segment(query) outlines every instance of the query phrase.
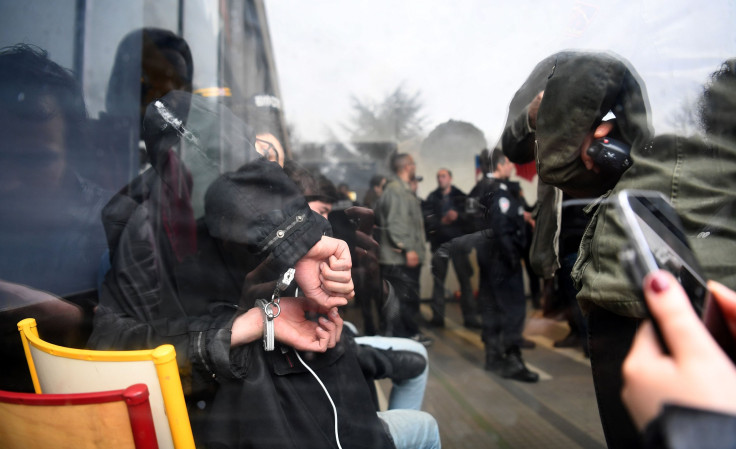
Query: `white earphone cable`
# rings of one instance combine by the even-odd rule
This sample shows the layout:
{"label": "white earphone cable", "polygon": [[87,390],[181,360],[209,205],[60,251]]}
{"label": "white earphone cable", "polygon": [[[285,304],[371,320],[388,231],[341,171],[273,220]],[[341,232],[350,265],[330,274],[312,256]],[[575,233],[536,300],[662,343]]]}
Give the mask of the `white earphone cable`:
{"label": "white earphone cable", "polygon": [[334,429],[336,441],[338,448],[342,449],[339,438],[338,429],[338,419],[336,407],[329,393],[319,377],[316,374],[303,360],[299,355],[298,351],[294,350],[295,353],[298,359],[302,364],[313,376],[317,381],[325,393],[332,407],[335,419],[334,422]]}

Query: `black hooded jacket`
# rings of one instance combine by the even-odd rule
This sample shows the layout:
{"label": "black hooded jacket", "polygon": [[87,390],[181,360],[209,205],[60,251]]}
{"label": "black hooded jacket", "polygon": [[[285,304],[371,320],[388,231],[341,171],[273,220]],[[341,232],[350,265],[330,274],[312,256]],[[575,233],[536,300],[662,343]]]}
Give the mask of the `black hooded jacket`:
{"label": "black hooded jacket", "polygon": [[105,278],[89,346],[95,349],[142,349],[166,343],[175,345],[196,443],[208,447],[252,447],[315,448],[336,447],[332,406],[321,387],[299,360],[299,356],[314,370],[326,387],[337,407],[340,441],[345,447],[374,448],[394,446],[378,417],[348,338],[324,354],[297,354],[293,349],[277,346],[276,352],[265,352],[261,340],[230,349],[231,326],[235,318],[249,309],[260,293],[272,292],[278,275],[293,265],[330,229],[327,222],[309,209],[305,200],[278,165],[258,157],[235,172],[222,175],[207,189],[205,218],[195,223],[189,202],[191,184],[187,170],[172,151],[156,145],[147,145],[156,166],[138,177],[107,204],[102,215],[111,251],[111,269]]}

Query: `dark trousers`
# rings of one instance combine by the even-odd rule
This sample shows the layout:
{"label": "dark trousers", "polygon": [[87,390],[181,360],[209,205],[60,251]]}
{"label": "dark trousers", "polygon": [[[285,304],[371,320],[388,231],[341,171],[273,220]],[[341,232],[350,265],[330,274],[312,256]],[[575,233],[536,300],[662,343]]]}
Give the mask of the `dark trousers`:
{"label": "dark trousers", "polygon": [[584,340],[583,347],[587,352],[587,322],[578,303],[576,298],[577,290],[574,285],[571,274],[575,262],[577,258],[577,252],[560,257],[561,268],[558,270],[559,280],[559,290],[560,294],[567,305],[568,310],[565,312],[571,332],[575,332]]}
{"label": "dark trousers", "polygon": [[[538,309],[541,308],[541,291],[540,278],[533,269],[531,263],[531,247],[532,239],[528,237],[528,241],[523,251],[523,259],[525,271],[528,277],[531,297],[533,307]],[[526,227],[526,236],[533,236],[533,229],[529,223],[525,223]]]}
{"label": "dark trousers", "polygon": [[522,266],[519,264],[515,270],[509,270],[502,266],[502,262],[493,256],[492,252],[478,247],[478,258],[480,273],[479,300],[482,317],[482,338],[488,350],[503,354],[511,347],[520,345],[526,316],[526,299],[524,293]]}
{"label": "dark trousers", "polygon": [[455,245],[443,245],[433,254],[431,271],[433,280],[433,293],[431,306],[434,320],[442,320],[445,316],[445,282],[448,270],[450,259],[452,262],[461,290],[460,304],[463,317],[465,322],[473,320],[476,311],[471,282],[472,273],[473,273],[469,258],[469,252],[466,248],[458,247]]}
{"label": "dark trousers", "polygon": [[352,271],[355,290],[355,300],[360,309],[363,320],[363,335],[376,335],[377,329],[374,318],[374,310],[378,310],[379,318],[381,318],[382,292],[382,282],[377,261],[372,264],[365,259],[360,264],[354,257]]}
{"label": "dark trousers", "polygon": [[607,444],[609,449],[628,448],[636,448],[640,447],[639,435],[620,397],[623,382],[621,369],[624,360],[629,350],[640,320],[615,314],[595,305],[591,305],[588,315],[588,332],[591,367],[600,417]]}
{"label": "dark trousers", "polygon": [[418,319],[420,302],[419,295],[419,281],[421,265],[413,268],[409,268],[401,265],[381,265],[381,273],[384,279],[389,281],[393,287],[399,300],[399,319],[397,323],[393,323],[394,336],[401,337],[410,337],[419,333]]}

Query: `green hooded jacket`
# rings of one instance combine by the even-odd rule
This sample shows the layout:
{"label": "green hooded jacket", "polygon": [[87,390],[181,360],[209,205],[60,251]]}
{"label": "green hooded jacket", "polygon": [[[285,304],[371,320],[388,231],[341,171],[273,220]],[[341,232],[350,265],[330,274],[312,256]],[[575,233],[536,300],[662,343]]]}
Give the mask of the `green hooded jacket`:
{"label": "green hooded jacket", "polygon": [[[607,203],[607,199],[621,190],[634,188],[660,191],[670,200],[683,222],[688,238],[708,277],[736,289],[736,139],[717,138],[711,133],[706,139],[665,135],[654,138],[648,112],[649,108],[645,86],[629,63],[614,54],[567,51],[550,56],[538,65],[514,98],[508,118],[517,131],[504,134],[503,150],[511,160],[522,162],[534,154],[540,181],[559,188],[574,197],[601,197],[586,209],[592,217],[582,241],[572,275],[579,292],[577,297],[584,311],[591,302],[620,315],[645,317],[641,293],[630,281],[619,261],[618,254],[627,243],[627,238],[612,204]],[[580,158],[581,143],[609,110],[616,116],[616,137],[630,145],[634,165],[618,179],[604,177],[586,169]],[[714,102],[716,111],[705,111],[722,121],[718,134],[734,133],[736,104],[731,98],[736,91],[730,84],[728,89],[711,89],[714,94],[729,101]],[[526,121],[526,106],[541,89],[545,92],[538,114],[536,130],[523,131],[522,117]],[[520,113],[512,116],[512,108]]]}

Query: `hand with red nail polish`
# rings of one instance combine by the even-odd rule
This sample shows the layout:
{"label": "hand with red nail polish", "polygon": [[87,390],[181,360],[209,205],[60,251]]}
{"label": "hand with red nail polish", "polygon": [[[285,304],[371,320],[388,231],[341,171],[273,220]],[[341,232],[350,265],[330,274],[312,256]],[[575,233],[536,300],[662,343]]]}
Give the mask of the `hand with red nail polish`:
{"label": "hand with red nail polish", "polygon": [[[644,281],[644,294],[653,319],[657,321],[671,355],[664,354],[657,340],[654,329],[650,322],[645,322],[639,330],[623,366],[624,387],[622,391],[622,398],[638,428],[642,429],[659,414],[664,404],[674,404],[732,414],[736,414],[736,368],[710,335],[690,304],[688,297],[676,279],[667,271],[658,271],[647,276]],[[716,283],[708,283],[715,300],[721,305],[732,329],[736,329],[736,293]]]}

